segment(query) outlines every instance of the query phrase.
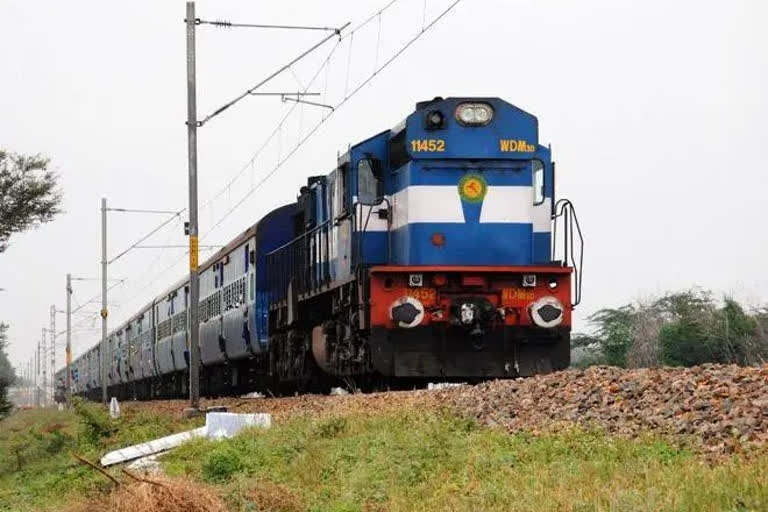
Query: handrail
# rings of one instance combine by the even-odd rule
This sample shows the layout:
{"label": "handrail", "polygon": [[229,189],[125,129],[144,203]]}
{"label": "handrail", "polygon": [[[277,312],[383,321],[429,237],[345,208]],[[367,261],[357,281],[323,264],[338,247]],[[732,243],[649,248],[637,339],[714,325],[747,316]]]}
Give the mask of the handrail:
{"label": "handrail", "polygon": [[356,215],[352,218],[355,223],[355,227],[354,231],[359,234],[357,248],[357,252],[355,260],[356,264],[356,271],[359,270],[363,253],[362,246],[363,235],[367,232],[368,225],[373,208],[385,203],[387,206],[387,253],[386,264],[391,263],[391,234],[392,212],[391,204],[388,198],[384,196],[379,196],[372,204],[357,202],[353,205],[354,213],[360,207],[368,207],[368,212],[361,230],[356,223],[357,219]]}
{"label": "handrail", "polygon": [[[268,287],[270,294],[270,301],[277,301],[285,298],[289,284],[293,281],[294,290],[300,294],[317,291],[321,286],[329,284],[331,280],[331,247],[339,241],[331,239],[334,233],[333,228],[343,221],[349,220],[351,227],[350,240],[352,270],[357,274],[360,270],[363,254],[363,236],[366,232],[375,207],[383,204],[387,204],[387,262],[391,261],[391,203],[387,198],[382,196],[372,203],[355,202],[345,213],[343,219],[332,218],[325,221],[266,254],[265,258],[268,266]],[[368,207],[368,213],[364,214],[362,207]],[[357,241],[353,242],[353,235],[357,235]]]}
{"label": "handrail", "polygon": [[[569,199],[560,199],[555,203],[552,216],[553,227],[552,236],[552,251],[551,258],[554,262],[557,252],[557,229],[560,218],[563,222],[563,246],[564,266],[572,266],[574,270],[574,294],[571,305],[575,306],[581,303],[583,274],[583,256],[584,240],[575,208]],[[574,236],[578,236],[578,240],[575,240]],[[578,250],[575,248],[578,241]]]}
{"label": "handrail", "polygon": [[305,232],[282,245],[265,254],[265,257],[273,255],[278,252],[290,246],[295,243],[302,238],[307,236],[311,234],[315,231],[320,229],[332,221],[329,219],[311,229],[311,230]]}
{"label": "handrail", "polygon": [[330,282],[330,235],[334,221],[329,219],[301,234],[285,244],[266,254],[265,259],[268,267],[267,280],[270,302],[285,298],[289,284],[293,281],[295,291],[299,293],[311,292]]}

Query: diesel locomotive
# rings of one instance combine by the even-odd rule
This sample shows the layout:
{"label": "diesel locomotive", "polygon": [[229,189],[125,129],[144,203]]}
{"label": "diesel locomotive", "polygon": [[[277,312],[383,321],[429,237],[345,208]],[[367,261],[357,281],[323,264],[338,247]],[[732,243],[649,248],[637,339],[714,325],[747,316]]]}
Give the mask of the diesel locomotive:
{"label": "diesel locomotive", "polygon": [[[226,394],[264,387],[272,390],[306,388],[316,384],[349,379],[360,382],[430,379],[474,380],[526,376],[562,369],[570,364],[571,313],[580,299],[583,240],[571,202],[555,198],[555,167],[549,147],[540,144],[536,117],[498,98],[439,98],[419,103],[402,123],[349,147],[330,173],[310,177],[294,202],[268,213],[199,267],[201,391],[208,394]],[[108,335],[103,371],[111,396],[145,398],[186,395],[189,361],[188,284],[181,280]],[[97,398],[101,390],[100,347],[96,345],[71,364],[72,392]],[[66,374],[60,371],[56,376],[60,386]]]}

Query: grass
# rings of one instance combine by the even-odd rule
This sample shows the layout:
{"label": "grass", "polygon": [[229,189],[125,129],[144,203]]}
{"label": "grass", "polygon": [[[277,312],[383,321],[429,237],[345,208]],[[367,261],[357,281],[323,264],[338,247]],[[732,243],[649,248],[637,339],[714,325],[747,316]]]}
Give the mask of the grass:
{"label": "grass", "polygon": [[410,412],[370,417],[340,417],[321,420],[297,419],[268,431],[249,431],[231,440],[217,441],[198,440],[179,449],[164,459],[168,473],[183,475],[218,485],[232,510],[332,511],[495,510],[545,511],[722,510],[765,510],[768,505],[768,460],[734,457],[709,466],[698,456],[659,440],[621,440],[601,433],[578,430],[548,436],[510,435],[489,429],[448,413]]}
{"label": "grass", "polygon": [[169,417],[127,412],[118,420],[111,420],[103,409],[96,405],[79,403],[74,411],[38,410],[21,411],[0,423],[0,511],[62,510],[62,503],[107,490],[111,486],[103,476],[79,463],[71,455],[76,453],[96,462],[108,451],[200,425],[201,420],[190,422],[177,421]]}
{"label": "grass", "polygon": [[[268,430],[249,430],[232,439],[220,441],[194,440],[163,458],[167,473],[211,485],[233,511],[297,512],[302,511],[416,511],[420,510],[621,511],[669,510],[682,511],[743,511],[768,509],[768,458],[734,456],[709,465],[698,455],[658,439],[622,440],[597,431],[574,430],[537,436],[498,432],[446,411],[410,409],[373,415],[346,415],[314,419],[304,416],[287,420]],[[95,461],[108,450],[197,426],[200,422],[181,422],[164,416],[135,412],[113,423],[97,406],[87,406],[78,412],[24,411],[0,423],[0,511],[62,510],[86,496],[97,495],[111,487],[103,476],[75,462],[70,453],[75,452]]]}

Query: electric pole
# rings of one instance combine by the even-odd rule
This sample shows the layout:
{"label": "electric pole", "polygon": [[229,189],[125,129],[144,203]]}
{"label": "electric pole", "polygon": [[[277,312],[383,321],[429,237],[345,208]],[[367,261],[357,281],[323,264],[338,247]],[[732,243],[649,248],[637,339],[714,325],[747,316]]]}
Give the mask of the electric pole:
{"label": "electric pole", "polygon": [[[189,349],[190,357],[189,386],[190,402],[187,415],[199,410],[199,368],[200,364],[199,337],[198,222],[197,173],[197,129],[213,118],[248,96],[270,95],[283,97],[283,101],[288,100],[330,108],[332,107],[303,100],[303,96],[318,95],[306,91],[270,93],[255,92],[261,87],[336,36],[341,37],[341,31],[348,26],[349,22],[338,28],[326,27],[250,24],[233,23],[222,21],[214,21],[200,20],[195,17],[195,2],[187,1],[186,8],[187,90],[188,177],[189,195],[189,220],[188,224],[190,273],[189,278],[190,303],[188,307],[188,323],[190,344]],[[196,28],[197,24],[224,27],[246,27],[262,29],[313,30],[330,32],[331,33],[285,65],[232,100],[198,121],[196,99]],[[295,100],[289,96],[296,95]]]}
{"label": "electric pole", "polygon": [[42,330],[41,349],[40,359],[39,363],[41,368],[42,377],[41,394],[41,401],[42,407],[47,407],[47,369],[48,365],[47,356],[46,330],[43,326]]}
{"label": "electric pole", "polygon": [[65,351],[66,363],[65,390],[67,407],[70,407],[72,398],[71,389],[71,297],[72,293],[71,278],[71,274],[67,274],[66,281],[66,347]]}
{"label": "electric pole", "polygon": [[190,298],[188,323],[190,335],[189,408],[194,411],[199,410],[199,367],[200,363],[199,342],[199,292],[198,269],[198,234],[197,173],[197,129],[195,31],[196,22],[194,2],[186,2],[187,87],[187,117],[188,147],[189,225],[189,236]]}
{"label": "electric pole", "polygon": [[40,342],[38,342],[37,347],[35,354],[35,403],[36,407],[40,407],[40,400],[39,391],[38,378],[40,371],[39,363],[40,357]]}
{"label": "electric pole", "polygon": [[56,367],[56,309],[55,305],[51,305],[50,312],[51,354],[50,366],[51,374],[51,395],[52,405],[55,401],[56,391],[56,376],[55,378]]}
{"label": "electric pole", "polygon": [[104,406],[107,406],[108,397],[107,392],[106,350],[107,342],[107,318],[108,314],[107,305],[107,242],[106,238],[107,230],[107,203],[106,198],[101,198],[101,216],[102,220],[101,224],[102,232],[102,258],[101,262],[102,272],[102,307],[101,311],[102,325],[102,335],[100,351],[100,370],[102,382],[102,401]]}

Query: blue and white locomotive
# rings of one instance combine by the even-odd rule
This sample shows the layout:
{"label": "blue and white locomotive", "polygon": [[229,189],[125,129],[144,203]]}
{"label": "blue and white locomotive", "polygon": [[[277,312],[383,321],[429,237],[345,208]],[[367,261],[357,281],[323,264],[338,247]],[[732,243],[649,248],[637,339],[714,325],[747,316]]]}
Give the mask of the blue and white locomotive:
{"label": "blue and white locomotive", "polygon": [[[201,388],[204,393],[218,394],[264,386],[305,385],[339,378],[451,378],[474,379],[525,376],[565,368],[570,362],[571,312],[580,296],[581,234],[570,201],[555,199],[555,174],[550,149],[539,143],[537,118],[498,98],[437,98],[422,103],[399,125],[351,146],[328,175],[310,177],[295,202],[274,210],[237,237],[200,267],[200,322]],[[111,395],[144,397],[184,395],[189,364],[188,287],[185,279],[157,298],[108,336],[106,373]],[[98,345],[72,363],[75,393],[98,395],[101,384]],[[558,222],[562,239],[556,238]]]}

